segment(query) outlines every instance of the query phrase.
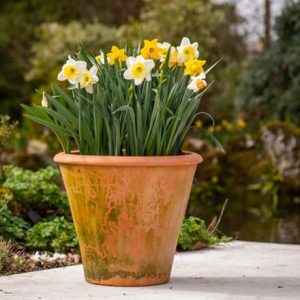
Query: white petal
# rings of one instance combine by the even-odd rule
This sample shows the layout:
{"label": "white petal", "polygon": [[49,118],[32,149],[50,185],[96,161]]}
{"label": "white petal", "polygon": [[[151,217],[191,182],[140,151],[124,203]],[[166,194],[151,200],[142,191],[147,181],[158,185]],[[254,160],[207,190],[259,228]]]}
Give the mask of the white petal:
{"label": "white petal", "polygon": [[142,83],[144,79],[145,78],[138,78],[140,79],[136,79],[134,80],[135,84],[135,85],[139,85],[142,84]]}
{"label": "white petal", "polygon": [[147,73],[145,77],[147,81],[150,81],[151,79],[152,78],[150,73]]}
{"label": "white petal", "polygon": [[197,79],[202,79],[202,80],[206,78],[206,74],[204,72],[200,74],[197,76]]}
{"label": "white petal", "polygon": [[197,49],[195,52],[195,58],[198,58],[199,56],[199,51]]}
{"label": "white petal", "polygon": [[194,42],[192,45],[195,50],[197,50],[198,46],[198,42]]}
{"label": "white petal", "polygon": [[155,65],[154,61],[149,59],[150,60],[145,60],[145,62],[144,62],[147,69],[149,71],[153,69]]}
{"label": "white petal", "polygon": [[91,80],[93,83],[97,83],[99,80],[98,76],[94,75],[91,76]]}
{"label": "white petal", "polygon": [[146,61],[144,57],[140,55],[136,57],[136,62],[140,62],[144,63]]}
{"label": "white petal", "polygon": [[93,65],[89,71],[91,75],[96,75],[98,70],[97,66],[95,65]]}
{"label": "white petal", "polygon": [[80,71],[81,72],[85,71],[87,67],[87,63],[84,61],[76,61],[76,65]]}
{"label": "white petal", "polygon": [[126,61],[126,64],[129,69],[134,62],[135,64],[136,59],[137,58],[130,56],[132,57],[128,57]]}
{"label": "white petal", "polygon": [[87,86],[86,85],[85,90],[89,93],[93,93],[93,85],[92,84]]}
{"label": "white petal", "polygon": [[187,89],[192,90],[194,90],[194,92],[196,88],[197,89],[196,81],[192,80],[188,86],[187,85]]}
{"label": "white petal", "polygon": [[58,75],[57,78],[59,81],[63,81],[67,79],[66,78],[62,70]]}
{"label": "white petal", "polygon": [[182,47],[189,45],[190,45],[190,41],[189,38],[185,37],[183,37],[181,42],[180,46],[184,46]]}
{"label": "white petal", "polygon": [[72,84],[77,85],[80,81],[80,77],[78,77],[74,79],[68,79],[68,81]]}
{"label": "white petal", "polygon": [[133,79],[132,74],[131,76],[130,70],[127,69],[124,73],[124,78],[128,80],[129,80]]}
{"label": "white petal", "polygon": [[76,64],[76,62],[69,54],[68,59],[66,62],[66,64]]}

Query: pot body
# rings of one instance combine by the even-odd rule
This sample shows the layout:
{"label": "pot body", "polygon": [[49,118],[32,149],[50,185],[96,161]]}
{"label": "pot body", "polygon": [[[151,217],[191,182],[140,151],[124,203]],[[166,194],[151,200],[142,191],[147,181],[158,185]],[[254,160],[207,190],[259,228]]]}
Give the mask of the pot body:
{"label": "pot body", "polygon": [[179,232],[186,208],[197,163],[202,161],[201,155],[191,153],[187,153],[183,155],[162,157],[134,157],[88,156],[59,153],[54,159],[60,166],[70,205],[73,219],[79,242],[86,282],[97,284],[120,286],[137,286],[163,284],[169,281],[174,256]]}

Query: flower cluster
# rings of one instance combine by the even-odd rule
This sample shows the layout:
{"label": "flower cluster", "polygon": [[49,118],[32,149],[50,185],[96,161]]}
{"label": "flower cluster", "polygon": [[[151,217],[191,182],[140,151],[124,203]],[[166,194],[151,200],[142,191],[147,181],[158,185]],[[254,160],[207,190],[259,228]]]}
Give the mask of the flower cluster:
{"label": "flower cluster", "polygon": [[148,40],[144,40],[144,44],[136,56],[130,56],[127,52],[125,48],[120,48],[116,46],[112,46],[111,51],[105,55],[101,50],[99,55],[94,58],[96,63],[88,70],[86,61],[75,60],[69,56],[61,71],[58,75],[58,81],[68,80],[71,85],[76,85],[80,88],[84,88],[89,93],[93,93],[93,85],[99,81],[97,74],[99,68],[103,65],[113,66],[117,65],[120,69],[125,68],[123,75],[124,79],[133,81],[135,85],[141,85],[145,80],[150,81],[154,72],[159,73],[162,65],[167,64],[170,69],[178,67],[183,69],[184,76],[190,76],[190,81],[186,88],[196,93],[207,86],[206,77],[203,67],[206,62],[205,60],[199,60],[198,42],[191,43],[188,37],[184,37],[179,46],[175,47],[167,42],[159,43],[158,39]]}
{"label": "flower cluster", "polygon": [[63,66],[61,71],[58,75],[58,80],[62,81],[67,80],[72,84],[74,85],[78,85],[81,87],[79,88],[84,88],[88,93],[92,93],[93,91],[93,84],[97,83],[99,79],[97,75],[96,75],[98,71],[97,67],[94,65],[90,68],[90,70],[87,69],[87,63],[84,61],[76,61],[70,56],[69,56],[67,61],[66,62]]}

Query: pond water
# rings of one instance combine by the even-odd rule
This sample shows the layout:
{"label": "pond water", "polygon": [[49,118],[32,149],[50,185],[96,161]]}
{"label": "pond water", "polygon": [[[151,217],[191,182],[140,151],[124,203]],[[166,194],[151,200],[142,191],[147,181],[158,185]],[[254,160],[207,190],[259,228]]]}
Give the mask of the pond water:
{"label": "pond water", "polygon": [[[300,205],[297,205],[285,207],[279,207],[276,212],[270,213],[270,211],[260,208],[254,208],[244,199],[234,199],[237,201],[229,201],[225,210],[219,226],[218,228],[221,233],[239,240],[265,242],[293,244],[300,244]],[[220,213],[222,205],[218,205],[211,203],[206,203],[204,204],[200,202],[196,210],[194,209],[189,211],[189,215],[197,216],[205,220],[208,225],[214,217]]]}

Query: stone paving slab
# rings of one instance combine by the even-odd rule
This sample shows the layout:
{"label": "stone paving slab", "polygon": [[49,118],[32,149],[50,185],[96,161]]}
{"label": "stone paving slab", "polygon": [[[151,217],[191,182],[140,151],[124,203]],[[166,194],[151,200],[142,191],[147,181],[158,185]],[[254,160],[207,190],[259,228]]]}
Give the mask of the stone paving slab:
{"label": "stone paving slab", "polygon": [[300,245],[291,245],[235,241],[227,244],[218,245],[213,248],[199,251],[180,253],[175,256],[174,264],[170,283],[158,286],[126,288],[101,286],[89,284],[84,281],[82,266],[80,265],[8,276],[0,278],[0,300],[27,300],[42,299],[46,300],[109,299],[137,300],[160,299],[174,300],[193,299],[276,299],[300,299]]}

